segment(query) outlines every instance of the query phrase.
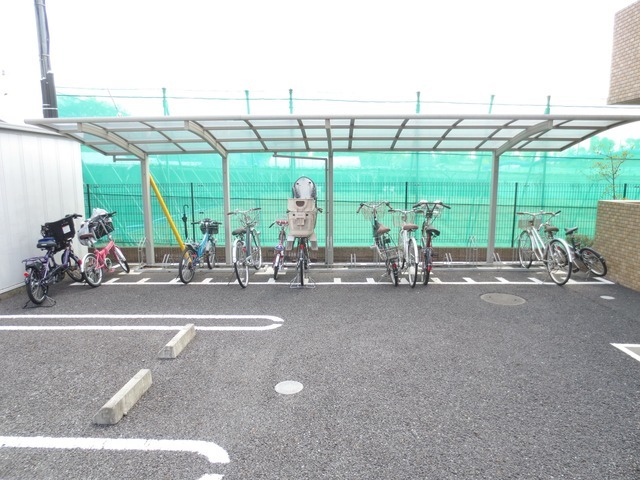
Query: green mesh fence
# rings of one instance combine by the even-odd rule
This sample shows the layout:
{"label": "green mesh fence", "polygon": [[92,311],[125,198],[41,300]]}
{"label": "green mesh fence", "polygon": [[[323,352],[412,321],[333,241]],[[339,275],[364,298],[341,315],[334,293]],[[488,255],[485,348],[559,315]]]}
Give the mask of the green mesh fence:
{"label": "green mesh fence", "polygon": [[[441,246],[464,247],[474,244],[480,246],[487,245],[490,189],[490,182],[341,182],[334,184],[334,243],[336,247],[366,245],[370,244],[370,228],[363,216],[355,214],[360,202],[387,200],[396,208],[406,209],[421,199],[443,201],[452,207],[435,221],[442,233],[438,242]],[[512,247],[518,232],[516,211],[562,210],[561,215],[554,220],[560,228],[578,226],[581,234],[592,237],[595,232],[597,201],[606,197],[606,184],[555,183],[515,183],[500,183],[498,194],[496,238],[496,247]],[[158,187],[182,238],[199,238],[199,231],[190,223],[206,216],[220,221],[224,219],[222,183],[158,183]],[[140,184],[85,184],[86,215],[95,207],[118,212],[114,220],[116,241],[126,246],[137,246],[144,237],[144,230],[141,188]],[[291,182],[231,182],[231,209],[262,208],[260,226],[263,245],[277,244],[277,228],[268,228],[273,221],[286,216],[287,200],[291,195]],[[177,246],[177,242],[156,198],[152,194],[152,209],[155,245]],[[620,186],[628,199],[640,200],[640,183],[625,183]],[[325,245],[326,214],[319,214],[316,229],[319,245]],[[316,182],[318,189],[318,204],[326,212],[330,210],[326,204],[326,190],[324,182]],[[224,244],[224,229],[218,236],[220,243]],[[391,218],[383,218],[382,222],[392,226]]]}

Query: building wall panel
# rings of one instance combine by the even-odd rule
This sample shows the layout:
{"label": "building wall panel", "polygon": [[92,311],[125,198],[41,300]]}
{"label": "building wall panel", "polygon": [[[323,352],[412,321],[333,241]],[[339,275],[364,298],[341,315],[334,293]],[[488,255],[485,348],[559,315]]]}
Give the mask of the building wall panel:
{"label": "building wall panel", "polygon": [[[78,213],[84,216],[84,206],[80,144],[59,136],[38,132],[33,129],[0,125],[0,226],[0,266],[0,295],[23,285],[23,268],[22,259],[42,253],[35,246],[40,234],[40,227],[45,222],[58,220],[68,213]],[[87,251],[76,240],[74,248],[79,254]]]}

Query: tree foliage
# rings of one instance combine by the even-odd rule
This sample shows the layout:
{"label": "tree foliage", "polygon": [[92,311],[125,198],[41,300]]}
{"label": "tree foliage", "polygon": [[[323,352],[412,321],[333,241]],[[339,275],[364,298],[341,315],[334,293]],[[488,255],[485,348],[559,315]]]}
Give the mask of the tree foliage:
{"label": "tree foliage", "polygon": [[628,141],[623,144],[620,149],[616,150],[615,143],[610,139],[605,138],[603,139],[593,139],[592,144],[592,150],[601,158],[593,162],[592,169],[597,180],[603,181],[607,184],[604,193],[611,196],[614,200],[621,198],[618,182],[619,178],[622,173],[622,167],[626,160],[630,158],[635,147],[635,140]]}

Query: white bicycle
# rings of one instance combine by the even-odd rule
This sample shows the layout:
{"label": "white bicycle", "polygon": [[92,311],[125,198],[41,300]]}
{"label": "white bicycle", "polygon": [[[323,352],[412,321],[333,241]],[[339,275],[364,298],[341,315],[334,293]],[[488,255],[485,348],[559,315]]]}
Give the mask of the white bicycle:
{"label": "white bicycle", "polygon": [[418,273],[418,251],[417,242],[414,236],[414,232],[419,228],[415,222],[416,212],[414,209],[408,210],[402,210],[390,208],[389,212],[393,214],[394,225],[399,228],[397,247],[401,273],[407,272],[410,286],[414,288],[416,284]]}
{"label": "white bicycle", "polygon": [[[561,212],[549,212],[541,211],[536,213],[528,212],[516,212],[522,217],[519,222],[519,227],[523,229],[518,239],[517,253],[520,265],[525,268],[529,268],[535,260],[543,263],[554,283],[561,285],[566,284],[571,277],[573,260],[572,251],[567,242],[553,235],[560,229],[550,224],[551,219]],[[550,216],[546,221],[542,222],[543,216]]]}

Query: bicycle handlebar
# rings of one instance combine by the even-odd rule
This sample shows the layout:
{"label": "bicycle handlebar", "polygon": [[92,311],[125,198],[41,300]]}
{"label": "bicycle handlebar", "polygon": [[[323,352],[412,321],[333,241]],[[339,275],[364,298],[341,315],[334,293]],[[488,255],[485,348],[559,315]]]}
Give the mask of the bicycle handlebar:
{"label": "bicycle handlebar", "polygon": [[545,215],[556,216],[561,213],[561,209],[556,212],[546,212],[542,210],[539,212],[534,212],[536,213],[520,211],[522,212],[516,212],[517,215],[529,215],[533,217]]}
{"label": "bicycle handlebar", "polygon": [[441,206],[445,208],[450,209],[451,207],[447,205],[440,201],[432,202],[430,202],[425,200],[421,200],[412,206],[414,209],[420,206],[425,206],[428,208],[431,204],[433,207],[440,206]]}
{"label": "bicycle handlebar", "polygon": [[256,207],[248,210],[237,210],[230,212],[227,213],[227,215],[245,214],[255,211],[261,210],[261,207]]}
{"label": "bicycle handlebar", "polygon": [[359,213],[362,208],[365,207],[375,211],[382,205],[386,205],[390,210],[392,208],[389,201],[381,201],[381,202],[373,203],[368,203],[362,202],[356,211],[356,213]]}

